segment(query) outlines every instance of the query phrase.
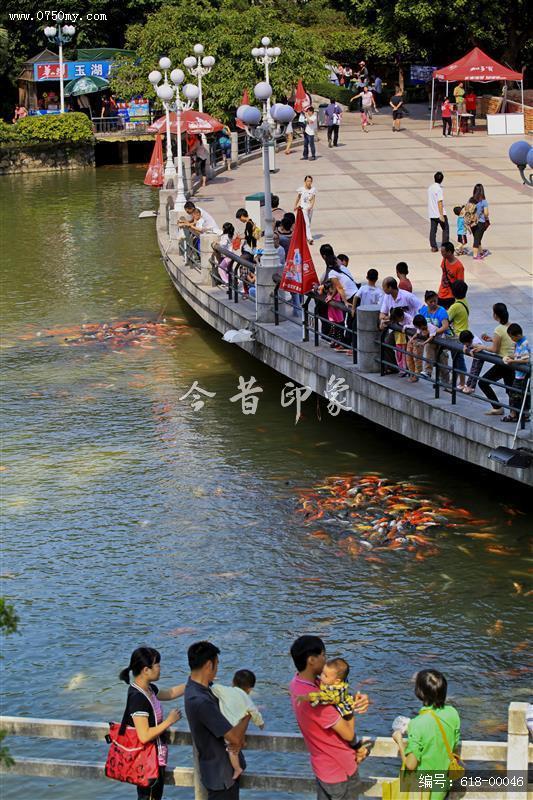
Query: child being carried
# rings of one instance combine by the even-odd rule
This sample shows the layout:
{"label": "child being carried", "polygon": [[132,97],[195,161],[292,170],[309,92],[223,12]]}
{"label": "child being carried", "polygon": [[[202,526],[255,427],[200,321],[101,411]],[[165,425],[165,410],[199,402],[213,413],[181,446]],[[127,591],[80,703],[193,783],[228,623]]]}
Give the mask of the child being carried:
{"label": "child being carried", "polygon": [[[220,710],[224,717],[235,727],[246,715],[250,716],[253,723],[262,730],[264,726],[264,721],[261,714],[249,696],[256,684],[256,676],[251,670],[241,669],[234,674],[231,687],[216,683],[212,685],[211,689],[214,695],[218,698]],[[239,754],[228,749],[229,760],[234,770],[232,778],[236,780],[243,771],[239,761]]]}
{"label": "child being carried", "polygon": [[[320,685],[319,689],[297,697],[297,703],[310,702],[312,706],[323,705],[331,705],[335,706],[342,718],[350,718],[354,712],[356,698],[351,692],[347,680],[350,668],[348,662],[342,658],[334,658],[327,661],[320,676]],[[362,760],[369,752],[371,741],[358,741],[354,738],[350,745],[359,751],[358,760]]]}

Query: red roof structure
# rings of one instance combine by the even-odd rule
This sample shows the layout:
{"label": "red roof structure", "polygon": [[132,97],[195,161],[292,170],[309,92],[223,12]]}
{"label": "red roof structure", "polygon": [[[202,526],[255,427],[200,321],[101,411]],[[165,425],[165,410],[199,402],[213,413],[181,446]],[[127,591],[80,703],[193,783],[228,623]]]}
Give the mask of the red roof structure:
{"label": "red roof structure", "polygon": [[448,66],[434,70],[433,79],[453,82],[466,80],[475,82],[506,81],[523,81],[523,76],[521,72],[516,72],[492,59],[480,49],[476,47],[462,58]]}

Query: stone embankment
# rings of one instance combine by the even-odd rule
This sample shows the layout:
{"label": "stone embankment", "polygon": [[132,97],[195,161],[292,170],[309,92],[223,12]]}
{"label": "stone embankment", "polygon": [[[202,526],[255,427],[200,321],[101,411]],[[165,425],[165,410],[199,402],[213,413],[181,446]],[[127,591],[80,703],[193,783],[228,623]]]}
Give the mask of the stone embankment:
{"label": "stone embankment", "polygon": [[93,143],[76,144],[54,143],[23,145],[18,144],[2,145],[0,149],[0,175],[14,173],[71,170],[95,166],[95,152]]}

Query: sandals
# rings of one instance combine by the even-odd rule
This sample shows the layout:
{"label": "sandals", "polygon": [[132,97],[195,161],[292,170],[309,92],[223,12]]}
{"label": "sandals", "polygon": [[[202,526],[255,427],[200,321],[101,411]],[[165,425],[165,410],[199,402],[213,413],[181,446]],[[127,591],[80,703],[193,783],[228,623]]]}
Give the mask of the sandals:
{"label": "sandals", "polygon": [[516,417],[509,415],[505,415],[501,420],[501,422],[506,422],[515,423],[518,421],[518,417]]}

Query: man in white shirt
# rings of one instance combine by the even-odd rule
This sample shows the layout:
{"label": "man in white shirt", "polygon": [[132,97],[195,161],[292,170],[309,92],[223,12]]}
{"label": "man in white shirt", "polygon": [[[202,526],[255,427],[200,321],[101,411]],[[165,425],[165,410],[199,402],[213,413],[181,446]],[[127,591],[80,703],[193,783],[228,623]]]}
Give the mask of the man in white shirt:
{"label": "man in white shirt", "polygon": [[317,116],[312,105],[307,108],[305,112],[304,145],[302,160],[308,160],[309,152],[311,152],[311,160],[316,160],[315,137],[317,126]]}
{"label": "man in white shirt", "polygon": [[179,223],[180,227],[187,227],[195,233],[199,235],[209,233],[211,233],[219,236],[223,233],[215,224],[211,224],[211,220],[214,223],[213,218],[208,215],[209,219],[205,217],[200,208],[196,207],[192,210],[191,221],[183,221]]}
{"label": "man in white shirt", "polygon": [[399,289],[396,279],[392,277],[388,277],[383,280],[382,286],[384,295],[380,310],[380,326],[382,329],[387,327],[391,309],[397,307],[403,308],[405,312],[413,316],[417,314],[422,305],[419,299],[413,294],[404,290]]}
{"label": "man in white shirt", "polygon": [[200,212],[200,216],[196,219],[202,219],[202,224],[197,227],[202,227],[202,233],[213,233],[217,235],[221,235],[222,231],[211,214],[204,209],[197,206],[191,201],[187,201],[184,206],[184,209],[187,216],[187,222],[192,223],[193,221],[193,213],[196,209]]}
{"label": "man in white shirt", "polygon": [[443,177],[443,173],[439,171],[434,174],[434,183],[429,186],[427,191],[428,205],[428,218],[430,222],[430,230],[429,239],[432,252],[438,252],[436,233],[439,225],[442,229],[442,244],[449,242],[449,225],[444,206],[443,192],[442,187]]}

